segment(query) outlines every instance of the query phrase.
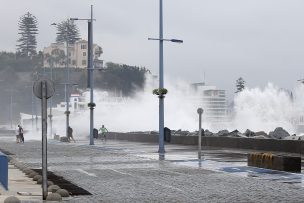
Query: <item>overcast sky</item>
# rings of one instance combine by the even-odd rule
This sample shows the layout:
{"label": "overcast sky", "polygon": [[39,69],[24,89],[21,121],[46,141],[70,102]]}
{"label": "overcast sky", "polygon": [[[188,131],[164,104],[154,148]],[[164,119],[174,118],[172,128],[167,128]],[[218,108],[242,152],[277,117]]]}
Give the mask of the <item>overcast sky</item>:
{"label": "overcast sky", "polygon": [[[165,67],[165,75],[171,78],[182,79],[190,83],[202,81],[205,77],[207,83],[229,91],[229,94],[233,94],[236,79],[242,75],[249,87],[264,87],[267,82],[272,82],[276,85],[283,88],[292,88],[300,78],[304,78],[304,0],[164,0],[164,37],[183,39],[184,44],[167,43],[164,47]],[[151,70],[153,74],[158,75],[158,43],[154,41],[148,41],[147,37],[158,37],[159,27],[159,0],[6,0],[1,0],[0,14],[1,38],[0,50],[15,51],[18,29],[17,23],[20,16],[29,12],[37,17],[39,24],[38,49],[40,50],[55,40],[56,29],[49,25],[54,22],[59,22],[69,17],[90,18],[90,5],[94,4],[94,15],[97,20],[94,24],[94,43],[101,45],[104,51],[102,58],[106,61],[110,61],[132,65],[143,66]],[[87,24],[83,21],[78,21],[82,39],[87,37]]]}

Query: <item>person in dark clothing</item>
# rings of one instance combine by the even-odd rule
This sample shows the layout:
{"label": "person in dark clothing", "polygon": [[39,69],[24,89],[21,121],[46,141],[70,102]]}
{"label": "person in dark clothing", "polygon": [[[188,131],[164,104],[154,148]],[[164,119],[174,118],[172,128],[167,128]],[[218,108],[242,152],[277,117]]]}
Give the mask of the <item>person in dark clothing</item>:
{"label": "person in dark clothing", "polygon": [[21,143],[24,143],[24,141],[23,128],[19,125],[18,124],[18,128],[19,138]]}
{"label": "person in dark clothing", "polygon": [[76,142],[73,137],[73,130],[69,125],[68,130],[68,141],[70,142],[72,139],[75,143]]}

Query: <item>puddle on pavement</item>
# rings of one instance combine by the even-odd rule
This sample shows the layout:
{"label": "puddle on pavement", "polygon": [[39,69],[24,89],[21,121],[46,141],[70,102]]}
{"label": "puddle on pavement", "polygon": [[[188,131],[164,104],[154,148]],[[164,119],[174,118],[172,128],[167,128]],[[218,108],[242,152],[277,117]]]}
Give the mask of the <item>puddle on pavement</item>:
{"label": "puddle on pavement", "polygon": [[304,187],[304,174],[291,173],[282,171],[278,171],[267,169],[251,167],[247,166],[247,162],[221,162],[209,160],[204,160],[200,161],[196,159],[197,160],[171,161],[178,165],[188,166],[193,167],[197,167],[209,170],[222,172],[229,173],[244,177],[250,177],[257,178],[262,180],[266,180],[277,181],[283,183],[287,183],[299,186]]}
{"label": "puddle on pavement", "polygon": [[[200,161],[197,159],[193,159],[197,155],[192,154],[182,155],[178,155],[166,154],[164,160],[168,161],[175,164],[183,166],[196,167],[208,170],[219,172],[223,172],[232,174],[244,177],[250,177],[265,180],[277,181],[282,183],[286,183],[296,185],[304,188],[304,174],[291,173],[282,171],[278,171],[267,169],[251,167],[247,167],[247,160],[243,158],[231,158],[227,161],[226,159],[215,157],[211,155],[207,155]],[[153,154],[141,154],[136,156],[144,158],[155,159],[159,160],[159,155],[155,153]]]}

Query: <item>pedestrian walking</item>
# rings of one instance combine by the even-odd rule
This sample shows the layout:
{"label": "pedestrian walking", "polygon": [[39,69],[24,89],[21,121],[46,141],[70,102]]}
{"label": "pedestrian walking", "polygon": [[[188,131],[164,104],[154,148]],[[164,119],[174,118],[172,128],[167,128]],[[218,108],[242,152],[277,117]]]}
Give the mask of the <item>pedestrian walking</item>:
{"label": "pedestrian walking", "polygon": [[106,133],[108,132],[107,127],[106,129],[104,125],[103,124],[101,128],[99,128],[99,133],[100,133],[102,138],[105,140],[106,138]]}
{"label": "pedestrian walking", "polygon": [[19,125],[18,124],[18,129],[19,141],[22,143],[24,143],[24,141],[23,128]]}
{"label": "pedestrian walking", "polygon": [[75,144],[75,142],[76,142],[73,137],[73,130],[69,125],[68,130],[68,140],[70,143],[72,139],[73,140]]}

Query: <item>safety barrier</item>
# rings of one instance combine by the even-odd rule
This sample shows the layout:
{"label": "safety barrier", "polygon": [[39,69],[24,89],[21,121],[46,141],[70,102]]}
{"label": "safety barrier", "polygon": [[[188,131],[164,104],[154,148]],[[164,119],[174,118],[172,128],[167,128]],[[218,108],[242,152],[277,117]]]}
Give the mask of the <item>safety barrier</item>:
{"label": "safety barrier", "polygon": [[4,154],[0,152],[0,182],[5,189],[8,190],[8,157]]}

